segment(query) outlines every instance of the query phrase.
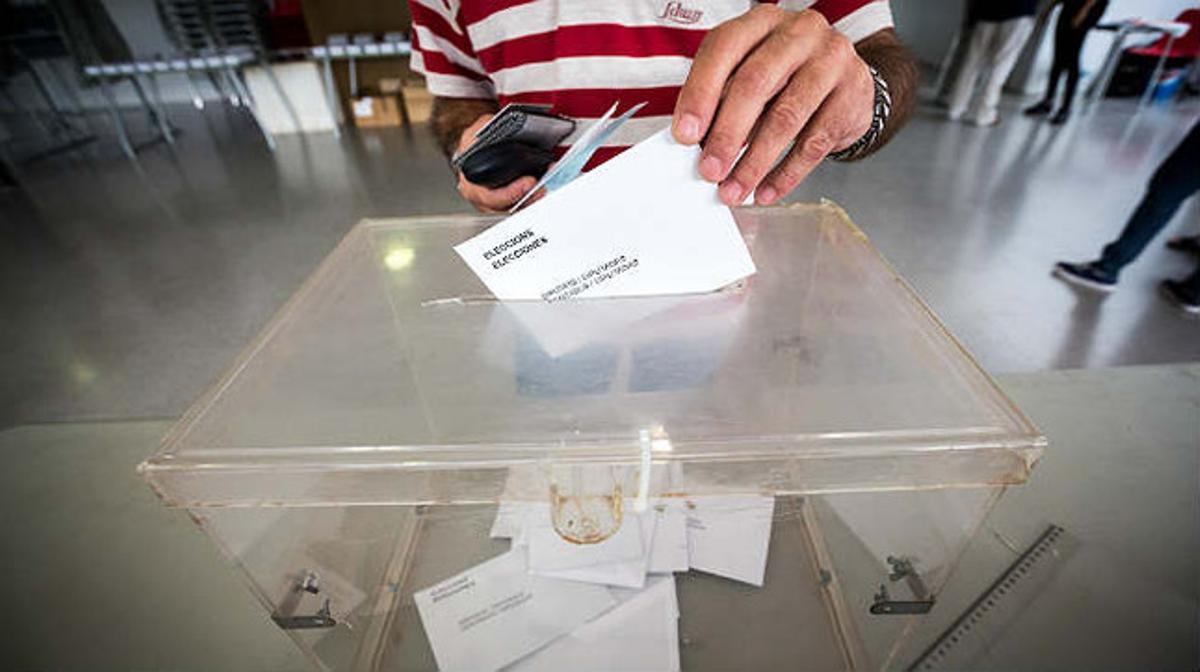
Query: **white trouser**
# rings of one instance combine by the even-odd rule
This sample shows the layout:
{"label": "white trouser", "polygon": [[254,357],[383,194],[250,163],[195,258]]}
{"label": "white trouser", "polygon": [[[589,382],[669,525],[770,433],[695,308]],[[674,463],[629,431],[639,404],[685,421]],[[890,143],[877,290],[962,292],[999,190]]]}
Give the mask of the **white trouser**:
{"label": "white trouser", "polygon": [[977,80],[983,78],[983,83],[975,113],[976,123],[987,124],[994,123],[997,118],[996,108],[1002,89],[1034,27],[1033,17],[1021,17],[1001,22],[979,22],[973,29],[965,58],[950,94],[949,103],[949,116],[954,119],[962,118],[966,112]]}

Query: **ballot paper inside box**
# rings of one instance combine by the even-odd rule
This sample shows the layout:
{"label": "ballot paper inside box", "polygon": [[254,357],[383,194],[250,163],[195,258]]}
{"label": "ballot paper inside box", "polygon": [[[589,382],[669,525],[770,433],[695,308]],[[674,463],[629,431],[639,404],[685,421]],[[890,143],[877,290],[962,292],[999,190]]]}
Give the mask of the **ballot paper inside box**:
{"label": "ballot paper inside box", "polygon": [[[434,589],[441,605],[485,584],[473,572],[522,568],[520,590],[483,594],[483,605],[449,620],[454,647],[516,669],[874,669],[906,666],[925,643],[909,637],[951,575],[960,553],[1004,488],[1025,481],[1045,441],[886,263],[837,206],[825,204],[734,211],[758,271],[739,285],[706,295],[507,305],[493,300],[452,249],[496,220],[468,217],[365,221],[353,229],[223,377],[188,411],[141,470],[168,505],[185,508],[246,579],[268,616],[308,655],[317,670],[419,670],[459,664],[432,648],[433,615],[421,606]],[[551,533],[580,545],[608,543],[664,502],[688,510],[685,534],[661,532],[688,561],[688,569],[648,573],[640,588],[597,584],[594,567],[573,579],[529,572],[529,551],[511,537],[493,537],[498,512],[518,506],[542,507]],[[766,498],[771,508],[757,510],[757,536],[713,512],[722,498]],[[538,620],[537,605],[554,605],[560,620]]]}

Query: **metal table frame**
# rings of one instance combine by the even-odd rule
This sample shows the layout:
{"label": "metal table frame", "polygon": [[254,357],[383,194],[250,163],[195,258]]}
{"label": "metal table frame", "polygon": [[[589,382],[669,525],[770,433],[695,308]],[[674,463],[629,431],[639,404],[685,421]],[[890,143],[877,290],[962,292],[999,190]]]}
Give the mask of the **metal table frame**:
{"label": "metal table frame", "polygon": [[1115,23],[1099,24],[1096,29],[1114,33],[1112,43],[1098,75],[1089,88],[1087,103],[1091,110],[1108,89],[1115,72],[1126,38],[1132,34],[1153,34],[1164,35],[1168,38],[1165,48],[1139,101],[1139,109],[1149,104],[1177,35],[1167,27],[1158,25],[1128,20]]}
{"label": "metal table frame", "polygon": [[[272,86],[287,110],[294,129],[301,131],[299,116],[275,74],[272,64],[292,59],[312,61],[322,63],[325,100],[334,122],[333,130],[335,137],[341,138],[338,99],[332,69],[333,62],[345,60],[349,62],[352,92],[357,90],[356,60],[362,59],[406,56],[411,53],[411,43],[406,40],[387,39],[383,41],[364,42],[359,35],[353,44],[333,43],[306,48],[278,50],[265,55],[244,49],[219,50],[205,56],[160,58],[122,63],[110,63],[84,66],[84,75],[99,81],[103,98],[123,152],[131,158],[136,158],[136,149],[125,126],[112,87],[116,83],[126,79],[131,82],[151,114],[163,139],[174,144],[174,134],[158,92],[157,75],[171,73],[183,73],[189,75],[200,72],[222,76],[235,92],[230,101],[237,105],[236,99],[243,101],[263,135],[268,148],[274,151],[276,147],[275,139],[264,124],[256,102],[242,78],[242,69],[256,64],[264,69]],[[153,104],[147,102],[141,79],[146,79],[153,94]],[[193,89],[193,99],[199,98]]]}

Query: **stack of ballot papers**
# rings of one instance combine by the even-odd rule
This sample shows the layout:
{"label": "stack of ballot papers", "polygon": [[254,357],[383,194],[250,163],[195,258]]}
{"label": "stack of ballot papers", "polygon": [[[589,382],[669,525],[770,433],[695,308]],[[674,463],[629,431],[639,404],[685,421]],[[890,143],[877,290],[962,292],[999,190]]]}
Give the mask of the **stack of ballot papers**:
{"label": "stack of ballot papers", "polygon": [[763,585],[774,509],[773,496],[714,496],[688,499],[669,498],[653,501],[644,511],[634,511],[633,502],[626,502],[620,526],[599,543],[583,544],[565,540],[554,527],[549,503],[513,502],[500,504],[490,536],[512,539],[512,550],[417,593],[413,597],[440,670],[547,670],[592,669],[642,671],[679,669],[678,618],[674,573],[697,570],[757,586]]}

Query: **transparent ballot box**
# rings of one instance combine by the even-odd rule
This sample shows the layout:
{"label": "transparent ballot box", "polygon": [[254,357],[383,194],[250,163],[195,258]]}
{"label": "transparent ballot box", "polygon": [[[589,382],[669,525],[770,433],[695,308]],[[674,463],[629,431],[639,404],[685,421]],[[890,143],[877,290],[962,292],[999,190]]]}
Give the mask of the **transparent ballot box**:
{"label": "transparent ballot box", "polygon": [[479,216],[364,221],[355,227],[225,374],[182,418],[140,470],[167,505],[184,508],[240,571],[270,617],[323,670],[525,669],[839,670],[904,668],[899,652],[909,632],[934,606],[964,547],[1006,486],[1025,482],[1046,441],[879,255],[836,204],[734,210],[759,272],[741,283],[712,294],[546,302],[496,302],[451,248],[497,221]]}

